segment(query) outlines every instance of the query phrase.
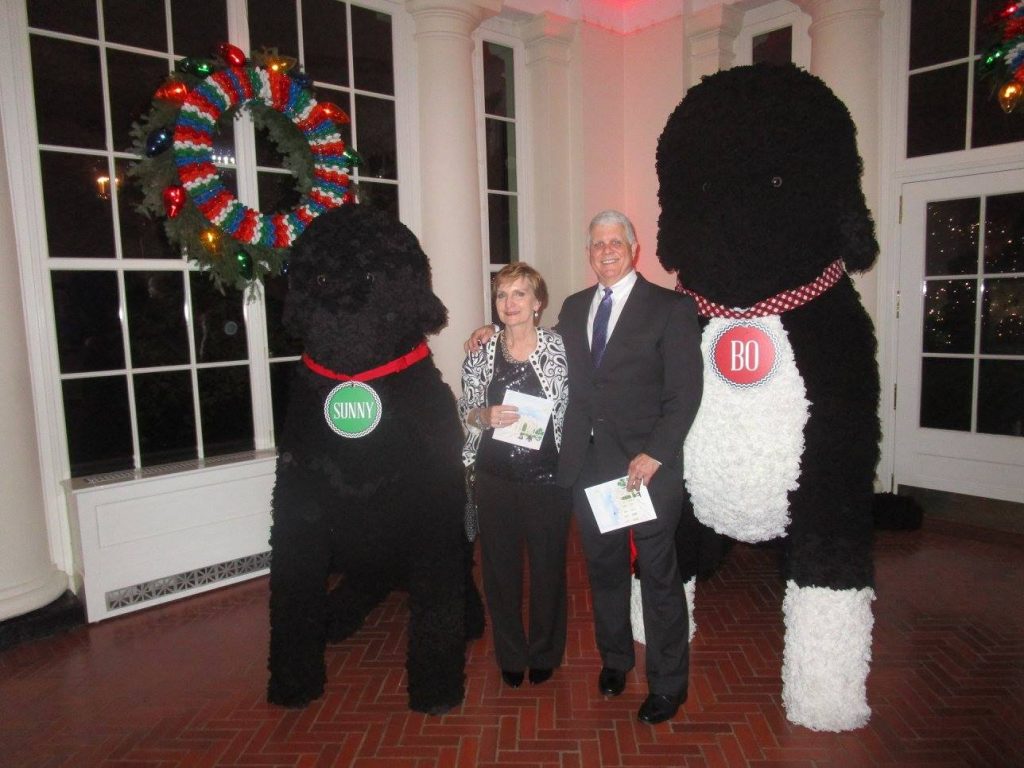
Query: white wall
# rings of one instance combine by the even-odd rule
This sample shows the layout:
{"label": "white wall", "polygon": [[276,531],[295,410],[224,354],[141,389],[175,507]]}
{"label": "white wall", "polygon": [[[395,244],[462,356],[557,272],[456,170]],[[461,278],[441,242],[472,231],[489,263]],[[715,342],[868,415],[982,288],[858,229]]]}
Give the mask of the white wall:
{"label": "white wall", "polygon": [[575,43],[572,66],[576,79],[573,134],[577,155],[575,166],[579,169],[576,220],[569,223],[573,230],[575,250],[572,273],[576,290],[596,282],[587,261],[585,246],[586,227],[593,215],[605,209],[618,209],[629,215],[625,181],[627,157],[632,156],[626,144],[626,129],[624,41],[623,35],[581,22]]}
{"label": "white wall", "polygon": [[684,95],[684,32],[681,16],[624,36],[625,79],[624,113],[627,117],[624,133],[625,159],[626,212],[633,221],[641,247],[639,270],[651,281],[670,288],[675,286],[675,277],[663,270],[657,258],[658,186],[655,163],[657,143],[668,117]]}

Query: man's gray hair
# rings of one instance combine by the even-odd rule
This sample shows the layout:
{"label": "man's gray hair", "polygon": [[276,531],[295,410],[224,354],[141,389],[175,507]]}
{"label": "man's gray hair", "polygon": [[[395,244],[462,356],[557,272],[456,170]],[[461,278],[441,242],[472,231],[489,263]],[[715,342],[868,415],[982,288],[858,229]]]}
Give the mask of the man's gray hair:
{"label": "man's gray hair", "polygon": [[627,241],[631,247],[636,245],[636,237],[634,228],[628,217],[624,214],[618,211],[609,209],[596,214],[591,221],[588,228],[588,244],[592,242],[591,234],[595,226],[604,225],[618,225],[622,226],[625,232]]}

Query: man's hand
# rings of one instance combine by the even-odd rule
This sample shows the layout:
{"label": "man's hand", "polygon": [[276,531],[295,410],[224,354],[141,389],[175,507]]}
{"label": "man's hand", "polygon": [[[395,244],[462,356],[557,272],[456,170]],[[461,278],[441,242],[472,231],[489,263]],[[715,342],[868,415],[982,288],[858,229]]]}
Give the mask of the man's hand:
{"label": "man's hand", "polygon": [[627,490],[638,490],[641,485],[647,486],[653,476],[660,467],[661,462],[644,453],[640,453],[629,463],[628,472]]}
{"label": "man's hand", "polygon": [[464,351],[467,353],[473,353],[479,350],[482,346],[488,342],[495,332],[494,327],[490,325],[479,327],[475,330],[464,344]]}

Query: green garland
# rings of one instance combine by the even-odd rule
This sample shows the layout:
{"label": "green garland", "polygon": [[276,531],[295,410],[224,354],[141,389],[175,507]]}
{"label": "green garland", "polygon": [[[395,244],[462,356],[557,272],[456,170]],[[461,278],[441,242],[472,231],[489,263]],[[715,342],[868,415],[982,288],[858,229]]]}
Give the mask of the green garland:
{"label": "green garland", "polygon": [[[355,150],[345,148],[337,132],[337,122],[347,122],[347,116],[332,104],[317,104],[308,89],[308,78],[293,69],[287,76],[281,70],[295,63],[271,51],[258,53],[247,67],[243,52],[225,42],[215,60],[182,59],[175,72],[156,93],[150,111],[130,129],[134,148],[140,158],[129,170],[144,195],[136,210],[149,218],[163,218],[168,241],[209,274],[222,291],[228,286],[246,290],[266,277],[285,273],[291,242],[319,212],[355,200],[354,187],[346,172],[362,162]],[[288,213],[266,215],[244,207],[225,189],[212,162],[211,132],[245,112],[250,114],[257,130],[264,130],[290,172],[302,201]]]}

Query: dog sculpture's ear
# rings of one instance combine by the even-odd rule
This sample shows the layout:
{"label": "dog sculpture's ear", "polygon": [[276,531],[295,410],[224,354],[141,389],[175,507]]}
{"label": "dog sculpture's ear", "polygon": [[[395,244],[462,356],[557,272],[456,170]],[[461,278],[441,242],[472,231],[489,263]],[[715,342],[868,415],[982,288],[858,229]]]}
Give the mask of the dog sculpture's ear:
{"label": "dog sculpture's ear", "polygon": [[878,243],[875,237],[873,220],[861,196],[860,205],[841,214],[839,218],[840,240],[840,254],[848,272],[864,272],[872,266],[879,251]]}
{"label": "dog sculpture's ear", "polygon": [[420,303],[420,322],[422,330],[425,335],[430,335],[438,333],[447,325],[448,315],[446,307],[436,295],[428,288],[425,295]]}

